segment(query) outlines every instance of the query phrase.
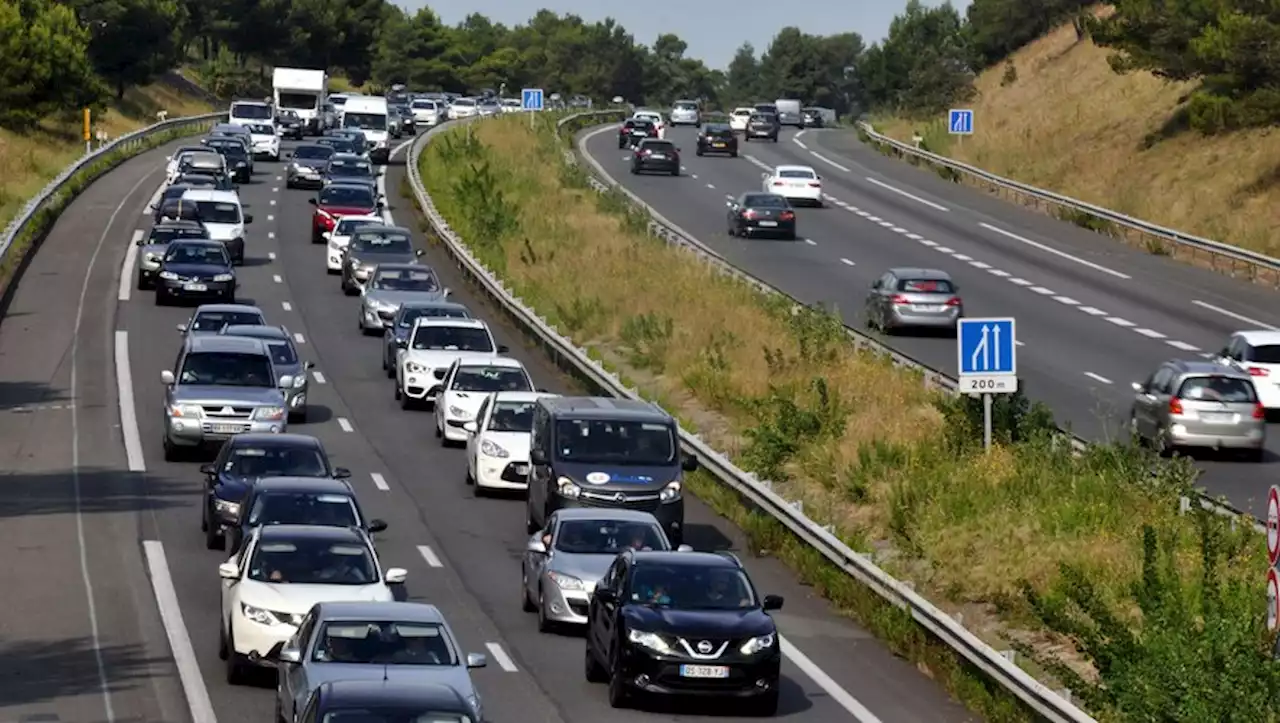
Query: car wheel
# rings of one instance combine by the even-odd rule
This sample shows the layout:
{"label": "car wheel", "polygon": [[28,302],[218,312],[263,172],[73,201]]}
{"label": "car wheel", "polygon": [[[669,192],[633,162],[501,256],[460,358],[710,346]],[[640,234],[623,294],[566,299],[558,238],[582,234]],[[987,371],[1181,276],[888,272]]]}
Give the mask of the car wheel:
{"label": "car wheel", "polygon": [[521,587],[521,597],[522,611],[526,613],[531,613],[536,611],[536,607],[531,600],[528,593],[527,577],[527,573],[522,564]]}
{"label": "car wheel", "polygon": [[167,295],[162,288],[158,287],[155,292],[154,302],[155,306],[167,306],[169,302],[168,296]]}
{"label": "car wheel", "polygon": [[343,287],[343,291],[345,295],[350,296],[354,296],[359,293],[357,288],[352,284],[344,282]]}
{"label": "car wheel", "polygon": [[220,625],[219,632],[218,656],[220,660],[226,660],[229,653],[225,629]]}
{"label": "car wheel", "polygon": [[234,648],[234,633],[229,629],[227,635],[227,653],[225,669],[225,679],[227,684],[237,686],[243,682],[244,674],[244,669],[239,660]]}
{"label": "car wheel", "polygon": [[306,407],[302,409],[294,412],[289,415],[288,423],[295,423],[306,424],[308,417],[308,411]]}
{"label": "car wheel", "polygon": [[1246,450],[1243,455],[1246,461],[1257,463],[1263,462],[1265,455],[1264,449],[1260,448],[1258,449],[1254,449]]}
{"label": "car wheel", "polygon": [[297,188],[292,180],[286,180],[286,189],[292,189]]}
{"label": "car wheel", "polygon": [[224,535],[219,532],[216,525],[212,524],[206,524],[204,529],[205,535],[205,543],[208,550],[224,551],[226,544]]}
{"label": "car wheel", "polygon": [[602,683],[609,680],[608,672],[601,666],[593,653],[590,641],[584,647],[585,651],[584,660],[584,674],[587,681],[591,683]]}
{"label": "car wheel", "polygon": [[402,410],[410,410],[413,408],[414,400],[407,395],[402,393],[397,386],[396,398],[400,401],[400,406]]}
{"label": "car wheel", "polygon": [[696,156],[700,157],[704,156],[704,151],[700,148],[695,151]]}
{"label": "car wheel", "polygon": [[224,293],[222,297],[222,302],[228,304],[234,304],[236,300],[235,290],[231,290]]}
{"label": "car wheel", "polygon": [[146,282],[141,275],[138,275],[136,283],[136,289],[142,291],[148,290],[149,286]]}
{"label": "car wheel", "polygon": [[531,535],[537,532],[541,529],[541,525],[534,520],[531,496],[526,500],[526,524],[527,534]]}
{"label": "car wheel", "polygon": [[678,168],[671,170],[671,175],[677,177],[681,175],[681,172],[679,168]]}
{"label": "car wheel", "polygon": [[736,236],[736,230],[733,225],[728,225],[726,232],[728,236],[732,237]]}
{"label": "car wheel", "polygon": [[441,440],[443,445],[446,440],[445,440],[441,423],[437,417],[436,422],[434,426],[434,431],[436,438]]}
{"label": "car wheel", "polygon": [[730,157],[733,158],[737,158],[739,153],[735,150],[730,153]]}
{"label": "car wheel", "polygon": [[608,690],[608,699],[611,707],[617,709],[627,708],[629,704],[630,692],[626,687],[626,683],[622,674],[620,660],[615,652],[611,657],[609,669]]}
{"label": "car wheel", "polygon": [[171,442],[167,435],[163,441],[163,454],[165,462],[179,462],[182,458],[182,450]]}

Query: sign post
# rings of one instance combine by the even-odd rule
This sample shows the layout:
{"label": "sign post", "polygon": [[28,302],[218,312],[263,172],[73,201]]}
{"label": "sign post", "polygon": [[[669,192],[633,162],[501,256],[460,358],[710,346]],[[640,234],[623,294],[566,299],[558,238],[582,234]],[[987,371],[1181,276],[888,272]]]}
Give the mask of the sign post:
{"label": "sign post", "polygon": [[958,321],[957,344],[959,379],[959,394],[981,395],[983,402],[983,434],[984,448],[989,450],[992,444],[992,395],[1014,393],[1018,390],[1016,324],[1014,318],[1001,318],[971,319],[963,318]]}
{"label": "sign post", "polygon": [[87,154],[92,152],[91,119],[91,110],[87,106],[83,111],[83,141],[84,139]]}
{"label": "sign post", "polygon": [[521,95],[522,101],[522,109],[526,112],[530,112],[530,123],[531,129],[534,128],[534,118],[531,112],[542,111],[544,106],[543,94],[543,90],[539,88],[524,88]]}

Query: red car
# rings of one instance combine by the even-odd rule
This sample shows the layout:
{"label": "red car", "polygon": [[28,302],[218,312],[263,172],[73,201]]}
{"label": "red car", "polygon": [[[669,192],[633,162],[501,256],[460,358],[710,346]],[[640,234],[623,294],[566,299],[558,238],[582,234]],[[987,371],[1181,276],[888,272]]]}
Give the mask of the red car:
{"label": "red car", "polygon": [[384,204],[379,198],[375,189],[367,184],[343,183],[334,183],[325,186],[315,198],[309,199],[309,203],[316,207],[312,222],[312,243],[325,243],[324,233],[333,231],[341,217],[352,215],[372,215],[384,208]]}

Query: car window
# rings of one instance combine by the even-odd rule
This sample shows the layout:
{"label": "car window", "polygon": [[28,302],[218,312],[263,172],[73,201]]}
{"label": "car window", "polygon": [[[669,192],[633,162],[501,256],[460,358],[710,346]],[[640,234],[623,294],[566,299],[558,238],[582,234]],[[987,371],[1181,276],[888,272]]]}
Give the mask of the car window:
{"label": "car window", "polygon": [[211,246],[203,244],[175,243],[169,246],[163,261],[168,264],[184,264],[228,266],[230,262],[221,246]]}
{"label": "car window", "polygon": [[340,527],[360,526],[354,499],[344,494],[322,494],[311,492],[297,492],[277,490],[269,490],[261,493],[256,498],[248,520],[250,525],[259,526],[286,524],[295,524]]}
{"label": "car window", "polygon": [[329,169],[330,172],[346,176],[372,177],[372,167],[369,163],[362,161],[340,160],[330,160]]}
{"label": "car window", "polygon": [[432,623],[385,621],[344,621],[326,622],[320,631],[312,659],[316,662],[327,662],[349,664],[455,666],[459,664],[457,654],[451,641],[442,626]]}
{"label": "car window", "polygon": [[251,124],[247,126],[252,134],[259,135],[275,135],[275,130],[271,125],[261,124]]}
{"label": "car window", "polygon": [[452,350],[476,352],[495,352],[494,346],[487,330],[483,328],[446,326],[420,326],[414,334],[411,346],[416,350]]}
{"label": "car window", "polygon": [[527,433],[532,431],[535,404],[531,402],[515,402],[505,401],[496,403],[490,415],[487,428],[489,431]]}
{"label": "car window", "polygon": [[326,159],[334,155],[335,151],[331,146],[321,145],[298,146],[294,152],[295,159]]}
{"label": "car window", "polygon": [[658,153],[675,153],[675,147],[672,143],[664,141],[647,141],[642,146],[642,150],[652,151]]}
{"label": "car window", "polygon": [[680,110],[697,110],[697,105],[688,101],[683,103],[676,103],[674,106],[675,109]]}
{"label": "car window", "polygon": [[237,445],[230,452],[222,467],[223,473],[248,478],[273,477],[298,477],[321,478],[330,476],[329,469],[321,452],[313,447],[293,445],[267,445]]}
{"label": "car window", "polygon": [[362,208],[372,208],[376,203],[373,191],[363,186],[329,186],[321,190],[318,201],[319,205],[346,206]]}
{"label": "car window", "polygon": [[777,177],[783,178],[804,179],[813,179],[816,177],[816,173],[811,170],[801,169],[786,169],[777,173]]}
{"label": "car window", "polygon": [[664,536],[655,523],[622,522],[607,519],[589,520],[575,520],[560,521],[553,544],[556,550],[572,554],[616,554],[626,549],[639,550],[669,550]]}
{"label": "car window", "polygon": [[299,539],[287,542],[266,541],[259,544],[249,565],[248,579],[258,582],[284,584],[370,585],[378,581],[379,574],[370,551],[366,546],[358,544],[336,544],[329,541]]}
{"label": "car window", "polygon": [[519,368],[492,366],[465,366],[456,369],[450,389],[454,391],[491,393],[505,391],[533,391],[532,385],[525,371]]}
{"label": "car window", "polygon": [[629,603],[685,610],[739,610],[757,607],[755,595],[744,573],[736,569],[717,567],[702,567],[684,564],[680,565],[641,564],[634,567],[630,588]]}
{"label": "car window", "polygon": [[192,238],[203,239],[208,238],[208,233],[203,229],[179,227],[168,227],[158,226],[151,229],[147,242],[149,244],[166,244],[177,239],[185,239]]}
{"label": "car window", "polygon": [[197,385],[269,388],[276,386],[270,360],[265,355],[221,352],[197,352],[186,355],[179,376],[179,383],[186,385]]}
{"label": "car window", "polygon": [[196,201],[196,205],[200,219],[206,223],[233,224],[238,224],[242,222],[241,209],[238,204],[232,203],[209,201]]}
{"label": "car window", "polygon": [[1247,361],[1255,362],[1263,364],[1280,364],[1280,345],[1261,345],[1249,348],[1247,352]]}
{"label": "car window", "polygon": [[615,420],[559,420],[556,424],[556,457],[563,461],[590,464],[616,464],[646,466],[662,466],[674,463],[678,449],[672,428],[668,424]]}
{"label": "car window", "polygon": [[381,225],[382,221],[367,219],[358,219],[344,218],[339,221],[335,233],[336,235],[349,236],[357,229],[363,227]]}
{"label": "car window", "polygon": [[260,326],[265,325],[265,320],[261,315],[255,312],[227,311],[204,311],[197,314],[189,327],[191,331],[216,332],[227,326],[237,325]]}
{"label": "car window", "polygon": [[355,251],[374,254],[410,254],[413,250],[410,238],[402,233],[392,233],[373,230],[360,230],[354,234],[350,247]]}
{"label": "car window", "polygon": [[903,279],[899,281],[897,290],[905,292],[924,293],[954,293],[954,288],[950,281],[939,279]]}
{"label": "car window", "polygon": [[230,110],[230,115],[236,118],[257,119],[268,120],[272,118],[272,109],[269,105],[253,103],[233,103]]}
{"label": "car window", "polygon": [[743,205],[750,208],[784,208],[788,207],[788,203],[784,197],[770,194],[757,194],[747,196]]}
{"label": "car window", "polygon": [[394,268],[388,269],[379,269],[371,283],[374,290],[404,291],[419,292],[434,292],[439,290],[439,283],[433,271],[425,266],[417,269]]}
{"label": "car window", "polygon": [[1188,401],[1198,401],[1232,403],[1251,403],[1257,401],[1255,389],[1250,381],[1234,377],[1208,375],[1189,377],[1183,380],[1177,394],[1178,398]]}
{"label": "car window", "polygon": [[298,364],[299,360],[296,351],[291,342],[282,340],[280,341],[274,341],[267,344],[270,353],[274,364],[282,366],[289,366]]}
{"label": "car window", "polygon": [[471,318],[467,310],[460,307],[431,307],[415,308],[411,307],[403,311],[399,324],[400,327],[407,328],[412,327],[417,318]]}

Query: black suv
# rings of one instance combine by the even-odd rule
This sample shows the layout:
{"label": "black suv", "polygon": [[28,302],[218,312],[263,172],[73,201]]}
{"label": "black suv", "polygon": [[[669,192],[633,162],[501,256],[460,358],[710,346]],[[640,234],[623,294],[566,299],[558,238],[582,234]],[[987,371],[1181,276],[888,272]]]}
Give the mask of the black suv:
{"label": "black suv", "polygon": [[755,113],[749,119],[744,135],[744,140],[749,141],[753,139],[762,140],[772,140],[775,144],[778,140],[781,127],[777,115],[766,113]]}
{"label": "black suv", "polygon": [[781,654],[775,623],[767,611],[780,610],[784,599],[772,595],[760,597],[738,559],[729,553],[628,551],[621,553],[597,585],[588,608],[585,653],[585,674],[588,682],[608,682],[611,707],[626,708],[634,697],[644,695],[691,695],[724,697],[739,700],[755,714],[773,716],[778,708]]}
{"label": "black suv", "polygon": [[704,126],[700,132],[697,140],[696,155],[702,156],[708,153],[725,153],[733,157],[738,157],[738,139],[731,126],[723,123],[709,123]]}

